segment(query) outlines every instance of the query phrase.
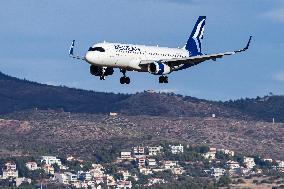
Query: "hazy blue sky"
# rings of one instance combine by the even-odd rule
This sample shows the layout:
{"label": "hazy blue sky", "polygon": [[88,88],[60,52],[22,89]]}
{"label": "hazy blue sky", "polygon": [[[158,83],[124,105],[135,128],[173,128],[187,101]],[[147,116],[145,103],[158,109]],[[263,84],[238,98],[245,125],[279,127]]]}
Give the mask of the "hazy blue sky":
{"label": "hazy blue sky", "polygon": [[[276,0],[168,0],[86,0],[82,1],[74,0],[10,0],[0,2],[0,21],[1,25],[0,34],[0,71],[18,77],[47,84],[62,85],[99,91],[131,93],[151,89],[166,91],[173,91],[177,93],[195,96],[200,98],[224,100],[268,94],[270,91],[277,94],[284,94],[284,0]],[[128,73],[132,80],[131,86],[119,85],[121,75],[118,70],[103,82],[89,74],[89,64],[68,58],[68,51],[72,38],[77,40],[75,52],[83,55],[88,48],[94,43],[103,41],[114,42],[124,42],[137,44],[156,45],[174,47],[183,47],[199,15],[207,15],[207,20],[203,45],[204,53],[212,53],[236,50],[243,47],[251,34],[254,37],[250,48],[247,52],[234,56],[226,57],[216,62],[209,61],[184,71],[174,73],[169,76],[170,84],[162,85],[158,83],[158,77],[144,73]]]}

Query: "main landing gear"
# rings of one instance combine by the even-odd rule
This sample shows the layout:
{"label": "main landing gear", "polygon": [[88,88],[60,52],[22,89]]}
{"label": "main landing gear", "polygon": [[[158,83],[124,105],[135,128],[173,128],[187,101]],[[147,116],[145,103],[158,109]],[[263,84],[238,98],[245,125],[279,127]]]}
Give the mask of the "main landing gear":
{"label": "main landing gear", "polygon": [[160,76],[159,79],[159,83],[168,83],[168,77],[166,76]]}
{"label": "main landing gear", "polygon": [[123,84],[128,84],[126,85],[130,84],[130,78],[128,77],[126,77],[126,70],[121,70],[122,74],[123,72],[123,77],[120,78],[120,83]]}

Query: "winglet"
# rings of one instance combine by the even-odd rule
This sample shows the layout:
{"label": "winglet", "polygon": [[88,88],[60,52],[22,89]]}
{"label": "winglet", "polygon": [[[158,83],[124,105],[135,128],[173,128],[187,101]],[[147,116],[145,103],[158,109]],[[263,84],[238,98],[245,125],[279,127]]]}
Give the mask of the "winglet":
{"label": "winglet", "polygon": [[246,51],[248,49],[251,42],[252,36],[250,36],[249,40],[246,47],[245,48]]}
{"label": "winglet", "polygon": [[73,40],[71,46],[70,45],[69,55],[74,55],[74,50],[75,40]]}
{"label": "winglet", "polygon": [[242,52],[248,50],[249,47],[251,42],[252,36],[250,36],[249,40],[245,48],[241,49],[242,50],[235,51],[235,53]]}

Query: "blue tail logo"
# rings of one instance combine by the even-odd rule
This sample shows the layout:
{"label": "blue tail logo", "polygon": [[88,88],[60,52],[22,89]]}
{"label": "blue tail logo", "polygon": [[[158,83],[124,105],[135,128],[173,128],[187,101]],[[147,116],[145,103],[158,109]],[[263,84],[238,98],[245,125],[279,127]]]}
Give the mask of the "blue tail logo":
{"label": "blue tail logo", "polygon": [[202,38],[203,40],[205,26],[206,16],[200,16],[197,21],[193,30],[189,38],[185,47],[185,49],[189,51],[192,57],[193,56],[202,55]]}

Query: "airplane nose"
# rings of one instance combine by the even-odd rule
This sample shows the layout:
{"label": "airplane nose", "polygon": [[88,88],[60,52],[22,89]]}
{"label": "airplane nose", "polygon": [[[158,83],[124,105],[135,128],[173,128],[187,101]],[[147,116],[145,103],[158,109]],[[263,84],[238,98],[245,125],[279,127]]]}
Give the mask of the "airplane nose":
{"label": "airplane nose", "polygon": [[87,52],[85,56],[85,58],[88,62],[92,63],[90,62],[93,62],[93,53],[89,52]]}

